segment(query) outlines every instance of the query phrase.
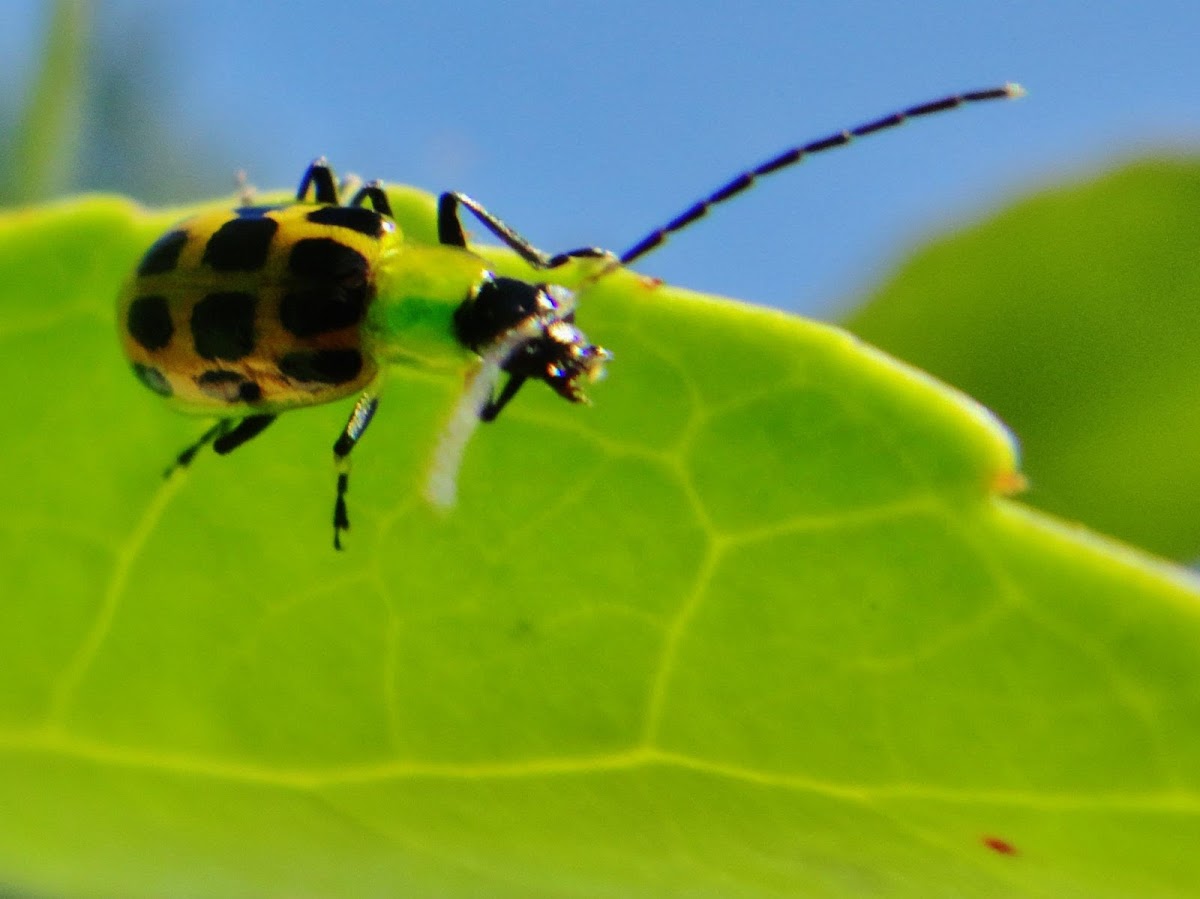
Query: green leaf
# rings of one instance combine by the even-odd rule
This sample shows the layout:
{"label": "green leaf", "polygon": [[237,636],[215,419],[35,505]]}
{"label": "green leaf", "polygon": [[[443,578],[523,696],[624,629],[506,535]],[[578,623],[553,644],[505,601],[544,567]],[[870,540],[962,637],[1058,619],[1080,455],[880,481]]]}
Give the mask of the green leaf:
{"label": "green leaf", "polygon": [[84,71],[90,34],[90,8],[86,0],[58,0],[50,6],[41,67],[17,126],[11,157],[6,162],[6,199],[18,202],[45,198],[63,190],[77,150],[85,85]]}
{"label": "green leaf", "polygon": [[[94,198],[0,219],[0,371],[8,388],[0,552],[0,878],[14,890],[66,895],[911,896],[1162,896],[1194,893],[1200,747],[1200,590],[1183,574],[998,497],[1016,482],[1009,436],[975,403],[835,329],[752,307],[695,296],[618,272],[582,297],[579,324],[617,355],[589,410],[532,388],[469,446],[455,511],[439,516],[419,499],[431,451],[460,379],[397,369],[371,432],[356,453],[349,551],[330,550],[331,445],[350,404],[297,411],[227,459],[204,453],[187,473],[163,482],[160,470],[204,425],[171,413],[130,375],[117,347],[112,298],[141,251],[174,217]],[[409,199],[405,230],[429,229],[430,199]]]}
{"label": "green leaf", "polygon": [[1022,443],[1031,486],[1029,502],[1182,561],[1200,558],[1200,466],[1194,464],[1200,437],[1200,259],[1200,228],[1195,211],[1200,203],[1200,163],[1189,161],[1141,162],[1092,181],[1035,195],[978,226],[939,240],[907,262],[885,287],[848,317],[852,331],[976,396],[1012,427]]}

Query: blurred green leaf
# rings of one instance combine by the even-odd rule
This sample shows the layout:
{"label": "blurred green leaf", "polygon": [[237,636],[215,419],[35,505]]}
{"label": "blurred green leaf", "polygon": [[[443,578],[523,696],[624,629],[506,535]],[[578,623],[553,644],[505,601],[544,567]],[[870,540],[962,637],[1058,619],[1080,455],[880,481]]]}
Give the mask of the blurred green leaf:
{"label": "blurred green leaf", "polygon": [[90,4],[83,0],[59,0],[51,5],[44,49],[40,56],[42,64],[17,125],[10,157],[7,161],[5,199],[17,203],[43,199],[62,191],[66,186],[77,151],[85,86],[86,58],[89,34]]}
{"label": "blurred green leaf", "polygon": [[1035,195],[980,225],[938,240],[905,263],[885,287],[849,316],[847,326],[857,334],[977,397],[1013,428],[1023,446],[1032,504],[1182,561],[1200,558],[1200,401],[1200,163],[1164,160],[1138,163],[1090,182]]}
{"label": "blurred green leaf", "polygon": [[[0,876],[15,889],[66,895],[313,896],[863,896],[1181,896],[1195,894],[1200,728],[1200,591],[1185,575],[998,498],[1015,480],[1008,435],[972,401],[829,327],[616,274],[582,296],[579,323],[617,355],[589,410],[532,388],[469,447],[454,513],[438,516],[419,499],[432,446],[461,381],[397,369],[373,429],[357,453],[349,552],[329,550],[330,446],[348,411],[342,404],[295,412],[226,460],[205,453],[185,475],[161,481],[161,468],[203,425],[171,413],[130,375],[117,347],[112,302],[126,271],[174,215],[146,213],[120,200],[90,199],[0,219],[0,372],[9,387],[0,572]],[[429,234],[432,201],[405,195],[406,232]]]}

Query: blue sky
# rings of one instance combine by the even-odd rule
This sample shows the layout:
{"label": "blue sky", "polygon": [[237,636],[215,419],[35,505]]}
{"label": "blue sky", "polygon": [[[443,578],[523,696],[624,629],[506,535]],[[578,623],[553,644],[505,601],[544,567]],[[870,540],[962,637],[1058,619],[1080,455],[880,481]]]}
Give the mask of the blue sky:
{"label": "blue sky", "polygon": [[[1192,150],[1200,137],[1200,5],[1193,2],[846,2],[547,2],[361,3],[108,0],[97,7],[103,39],[133,55],[152,41],[164,65],[156,91],[164,106],[146,113],[167,118],[183,137],[227,146],[259,187],[292,186],[311,157],[324,153],[341,169],[428,188],[466,190],[549,251],[590,243],[621,249],[735,172],[791,145],[943,93],[1016,80],[1031,91],[1025,100],[950,113],[812,160],[764,183],[641,262],[638,269],[687,286],[806,312],[827,310],[866,289],[920,239],[973,219],[1038,186],[1084,176],[1145,152]],[[9,90],[19,92],[38,42],[42,5],[9,3],[11,23],[0,43]],[[229,170],[211,172],[213,185],[229,184]]]}

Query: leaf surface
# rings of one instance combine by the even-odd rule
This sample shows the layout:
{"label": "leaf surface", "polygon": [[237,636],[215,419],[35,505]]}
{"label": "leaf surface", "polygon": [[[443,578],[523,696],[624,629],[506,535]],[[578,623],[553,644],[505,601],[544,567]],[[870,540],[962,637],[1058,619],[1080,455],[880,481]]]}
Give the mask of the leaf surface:
{"label": "leaf surface", "polygon": [[[9,388],[0,573],[0,877],[15,891],[96,895],[885,896],[1183,896],[1195,891],[1200,738],[1198,588],[1180,572],[1032,512],[1001,495],[1017,483],[1010,436],[974,402],[831,327],[614,274],[582,298],[579,324],[617,355],[589,410],[532,388],[469,446],[454,512],[441,516],[418,499],[438,431],[460,388],[458,379],[397,369],[371,431],[356,453],[349,551],[329,549],[330,449],[350,404],[296,411],[227,459],[204,453],[186,474],[162,481],[160,470],[204,425],[169,412],[129,374],[117,347],[111,306],[119,285],[145,247],[177,217],[98,197],[0,219],[0,369]],[[430,235],[431,201],[409,194],[403,224],[419,240]]]}
{"label": "leaf surface", "polygon": [[1195,451],[1200,442],[1200,272],[1200,162],[1155,160],[1140,162],[1091,181],[1032,196],[976,227],[938,240],[909,260],[879,293],[850,314],[847,324],[855,333],[972,394],[993,409],[1020,436],[1031,486],[1027,502],[1187,563],[1200,558],[1200,471]]}

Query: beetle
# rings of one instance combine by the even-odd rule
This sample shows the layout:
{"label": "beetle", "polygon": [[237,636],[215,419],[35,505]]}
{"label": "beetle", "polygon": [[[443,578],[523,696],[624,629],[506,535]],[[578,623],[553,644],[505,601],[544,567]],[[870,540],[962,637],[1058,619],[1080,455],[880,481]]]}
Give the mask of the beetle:
{"label": "beetle", "polygon": [[[759,178],[791,166],[812,155],[917,118],[977,102],[1020,96],[1023,89],[1011,84],[923,103],[789,149],[743,172],[618,255],[590,246],[551,255],[543,252],[469,196],[454,191],[440,194],[437,209],[438,246],[405,242],[382,182],[367,182],[343,205],[335,175],[324,157],[313,161],[304,173],[293,202],[202,213],[175,225],[147,250],[117,299],[117,319],[124,352],[140,382],[184,412],[217,417],[218,421],[179,454],[167,474],[187,466],[207,444],[223,456],[260,434],[283,412],[359,394],[348,419],[332,447],[337,474],[333,520],[335,549],[348,527],[349,457],[379,406],[379,373],[390,364],[474,371],[440,442],[427,496],[438,505],[452,504],[459,459],[476,423],[494,421],[527,381],[541,381],[568,402],[587,402],[586,385],[601,376],[611,353],[588,339],[575,323],[578,296],[599,278],[646,255],[715,206],[747,190]],[[460,215],[463,209],[536,270],[550,272],[574,260],[592,260],[593,269],[577,292],[546,280],[534,282],[499,275],[469,247]]]}

